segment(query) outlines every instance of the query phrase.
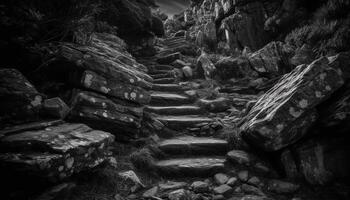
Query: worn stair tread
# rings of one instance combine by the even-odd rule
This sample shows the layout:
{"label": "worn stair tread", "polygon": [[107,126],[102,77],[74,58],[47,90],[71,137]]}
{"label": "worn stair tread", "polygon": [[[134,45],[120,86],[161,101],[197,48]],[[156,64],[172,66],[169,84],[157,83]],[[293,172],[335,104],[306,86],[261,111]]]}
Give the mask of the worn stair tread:
{"label": "worn stair tread", "polygon": [[155,70],[151,70],[147,73],[150,75],[152,75],[163,74],[172,73],[172,70],[159,70],[153,69]]}
{"label": "worn stair tread", "polygon": [[175,76],[173,74],[169,73],[165,73],[163,74],[159,74],[151,75],[152,78],[156,80],[156,79],[165,78],[172,78]]}
{"label": "worn stair tread", "polygon": [[188,176],[209,176],[225,169],[225,157],[201,157],[199,158],[178,158],[166,160],[162,160],[155,163],[155,166],[159,173],[170,176],[177,176],[181,175]]}
{"label": "worn stair tread", "polygon": [[181,137],[177,137],[170,139],[164,140],[159,143],[159,149],[168,154],[177,155],[183,154],[186,155],[225,155],[228,149],[228,142],[225,140],[207,137],[179,136]]}
{"label": "worn stair tread", "polygon": [[181,116],[157,116],[156,118],[160,121],[166,124],[167,127],[176,130],[181,130],[186,129],[186,128],[195,126],[196,124],[205,123],[209,123],[213,121],[211,118],[203,117],[195,115],[185,115]]}
{"label": "worn stair tread", "polygon": [[157,113],[155,114],[172,115],[191,115],[200,114],[204,112],[204,111],[201,107],[195,106],[185,105],[181,105],[183,106],[147,106],[145,109],[150,112]]}
{"label": "worn stair tread", "polygon": [[170,83],[174,83],[175,81],[175,79],[173,78],[157,78],[159,79],[154,79],[154,81],[152,82],[160,84],[164,83],[165,84]]}
{"label": "worn stair tread", "polygon": [[174,105],[173,106],[177,105],[181,105],[190,103],[193,101],[187,96],[183,95],[174,93],[158,92],[154,92],[152,93],[151,94],[151,100],[150,105],[165,106],[165,105],[168,106]]}
{"label": "worn stair tread", "polygon": [[177,84],[155,84],[155,82],[152,86],[152,90],[157,91],[163,91],[174,92],[186,90],[183,87]]}

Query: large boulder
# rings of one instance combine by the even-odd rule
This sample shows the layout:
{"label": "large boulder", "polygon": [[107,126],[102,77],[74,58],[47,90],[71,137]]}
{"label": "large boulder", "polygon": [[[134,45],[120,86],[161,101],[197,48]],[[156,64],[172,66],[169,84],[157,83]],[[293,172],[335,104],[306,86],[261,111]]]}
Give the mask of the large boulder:
{"label": "large boulder", "polygon": [[264,74],[271,77],[276,77],[284,74],[289,72],[293,69],[293,65],[290,64],[290,60],[294,54],[294,49],[291,47],[280,42],[271,42],[259,50],[253,53],[249,57],[249,62],[252,68],[259,72],[259,73]]}
{"label": "large boulder", "polygon": [[0,128],[4,128],[4,126],[15,121],[26,121],[29,119],[33,120],[40,110],[42,105],[43,99],[44,98],[36,89],[18,70],[8,68],[0,69],[0,119]]}
{"label": "large boulder", "polygon": [[126,102],[122,102],[115,99],[110,99],[102,95],[96,93],[83,91],[79,91],[74,95],[71,112],[69,116],[70,120],[78,122],[83,122],[89,125],[94,128],[102,130],[106,130],[114,134],[118,135],[118,139],[123,140],[137,137],[141,127],[141,123],[143,115],[143,108],[128,104]]}
{"label": "large boulder", "polygon": [[301,65],[297,67],[291,72],[283,76],[277,84],[266,93],[262,95],[247,115],[241,129],[246,139],[263,149],[269,151],[276,151],[297,141],[305,135],[308,129],[316,119],[315,107],[327,99],[332,94],[344,84],[344,80],[340,68],[330,64],[327,58],[323,57],[308,65]]}
{"label": "large boulder", "polygon": [[[16,132],[5,136],[0,139],[1,152],[0,157],[0,165],[2,177],[10,177],[8,184],[16,183],[18,180],[34,182],[40,180],[54,182],[61,180],[81,171],[93,168],[105,161],[108,155],[108,146],[114,141],[114,136],[106,132],[94,130],[83,124],[74,124],[65,123],[46,127],[34,127],[30,130],[16,130]],[[37,130],[35,128],[45,128]]]}

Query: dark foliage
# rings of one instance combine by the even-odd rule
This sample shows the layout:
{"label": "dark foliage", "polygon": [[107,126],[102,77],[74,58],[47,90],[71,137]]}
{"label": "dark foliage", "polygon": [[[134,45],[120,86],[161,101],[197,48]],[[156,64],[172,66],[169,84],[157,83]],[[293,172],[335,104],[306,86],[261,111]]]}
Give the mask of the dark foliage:
{"label": "dark foliage", "polygon": [[319,55],[331,55],[342,51],[346,51],[350,49],[350,16],[349,12],[350,6],[350,0],[330,0],[322,6],[315,12],[313,17],[308,24],[301,27],[295,29],[290,33],[289,33],[285,39],[287,43],[300,48],[303,44],[307,44],[313,47],[315,52]]}

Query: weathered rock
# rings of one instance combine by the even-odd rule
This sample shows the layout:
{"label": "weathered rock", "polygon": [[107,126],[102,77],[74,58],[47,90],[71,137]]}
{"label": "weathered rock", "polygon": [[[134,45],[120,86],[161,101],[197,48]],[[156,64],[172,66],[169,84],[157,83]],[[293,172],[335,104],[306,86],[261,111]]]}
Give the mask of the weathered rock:
{"label": "weathered rock", "polygon": [[168,196],[169,200],[188,200],[190,199],[189,192],[187,190],[183,189],[179,189],[169,193]]}
{"label": "weathered rock", "polygon": [[293,48],[281,42],[271,42],[259,50],[251,54],[248,59],[251,67],[260,73],[266,74],[272,77],[276,77],[284,74],[289,72],[293,69],[290,63],[291,58],[294,54]]}
{"label": "weathered rock", "polygon": [[240,56],[235,58],[227,57],[224,58],[215,63],[215,66],[217,70],[217,75],[218,73],[219,77],[225,80],[233,78],[239,79],[240,78],[253,77],[257,77],[257,72],[253,71],[250,65],[249,60],[245,57]]}
{"label": "weathered rock", "polygon": [[268,184],[268,190],[274,192],[282,194],[287,193],[294,193],[299,189],[299,185],[298,185],[288,182],[277,180],[271,180]]}
{"label": "weathered rock", "polygon": [[228,180],[229,179],[228,175],[221,173],[217,173],[219,174],[215,174],[214,179],[215,182],[219,185],[225,184]]}
{"label": "weathered rock", "polygon": [[290,63],[295,66],[297,66],[303,64],[310,64],[315,58],[314,52],[313,52],[311,47],[305,44],[303,46],[299,48],[295,51],[295,55],[291,58]]}
{"label": "weathered rock", "polygon": [[254,162],[256,158],[252,155],[244,151],[238,150],[233,150],[227,153],[227,155],[228,159],[232,162],[236,164],[244,165],[248,166],[253,165],[252,163]]}
{"label": "weathered rock", "polygon": [[214,188],[213,190],[215,194],[221,194],[219,195],[229,196],[232,192],[233,191],[232,187],[229,186],[225,184]]}
{"label": "weathered rock", "polygon": [[143,110],[142,107],[137,107],[125,105],[121,102],[115,102],[101,95],[96,94],[96,93],[80,91],[75,94],[72,105],[72,110],[70,114],[69,118],[75,121],[80,121],[86,123],[95,128],[103,130],[106,130],[118,135],[121,140],[124,137],[136,137],[139,132],[139,128],[141,127],[141,122],[143,114]]}
{"label": "weathered rock", "polygon": [[169,176],[180,175],[185,176],[183,175],[190,176],[201,176],[216,173],[220,171],[224,170],[224,165],[225,159],[218,157],[204,157],[200,158],[185,158],[181,159],[181,158],[176,159],[164,160],[160,161],[155,164],[156,169],[161,173]]}
{"label": "weathered rock", "polygon": [[239,171],[237,175],[238,179],[243,182],[249,181],[248,180],[249,176],[248,171],[244,170],[245,171]]}
{"label": "weathered rock", "polygon": [[[136,62],[134,58],[128,53],[126,51],[122,45],[121,45],[113,40],[121,40],[115,36],[96,34],[92,37],[92,43],[88,46],[79,45],[66,43],[61,46],[58,52],[58,58],[57,62],[66,62],[74,67],[57,69],[60,70],[67,70],[66,73],[70,73],[72,71],[80,69],[92,71],[108,80],[111,80],[144,88],[150,89],[153,79],[145,73],[148,70],[144,66]],[[55,66],[53,62],[53,67]]]}
{"label": "weathered rock", "polygon": [[[150,93],[144,89],[140,87],[134,86],[129,84],[121,83],[116,80],[112,79],[106,79],[106,78],[95,73],[91,71],[85,71],[82,76],[80,84],[87,89],[88,89],[107,95],[121,99],[134,102],[141,104],[145,104],[149,103],[150,99]],[[130,82],[132,82],[131,79]]]}
{"label": "weathered rock", "polygon": [[208,79],[212,79],[216,70],[216,69],[213,63],[211,62],[206,53],[202,52],[201,56],[198,58],[197,63],[197,72],[200,77],[205,77],[208,81]]}
{"label": "weathered rock", "polygon": [[28,120],[28,118],[33,118],[40,110],[43,101],[43,97],[35,88],[20,72],[15,69],[3,68],[5,69],[0,69],[0,109],[1,122],[0,128],[4,128],[5,124],[16,120],[22,121],[24,120]]}
{"label": "weathered rock", "polygon": [[188,66],[186,66],[182,68],[183,74],[184,74],[186,78],[192,78],[193,74],[192,68]]}
{"label": "weathered rock", "polygon": [[226,184],[232,187],[235,186],[236,182],[237,184],[238,179],[235,177],[231,177],[227,182]]}
{"label": "weathered rock", "polygon": [[209,191],[209,184],[205,182],[201,181],[197,181],[193,182],[191,186],[194,192],[197,193],[204,193]]}
{"label": "weathered rock", "polygon": [[175,190],[179,189],[184,188],[188,185],[187,184],[186,182],[181,182],[167,181],[166,183],[162,183],[158,185],[160,190],[160,191],[165,192],[163,191]]}
{"label": "weathered rock", "polygon": [[211,100],[207,99],[201,99],[197,102],[198,104],[199,105],[209,111],[214,113],[219,112],[223,112],[230,108],[230,104],[229,99],[223,97],[219,97],[219,98]]}
{"label": "weathered rock", "polygon": [[308,65],[300,65],[291,72],[282,77],[277,84],[260,98],[247,115],[245,123],[240,127],[244,134],[245,138],[256,145],[266,150],[271,151],[278,150],[286,146],[295,142],[304,136],[308,127],[314,122],[316,118],[313,109],[328,97],[336,90],[345,83],[339,73],[339,70],[329,66],[329,61],[325,58],[321,58]]}
{"label": "weathered rock", "polygon": [[251,177],[247,182],[248,184],[259,187],[261,184],[263,185],[263,183],[261,183],[260,179],[258,177],[254,176],[255,177]]}
{"label": "weathered rock", "polygon": [[[247,46],[254,50],[258,49],[265,45],[269,40],[269,34],[264,30],[265,16],[266,12],[264,7],[263,2],[257,1],[253,1],[237,8],[238,11],[223,20],[222,24],[225,26],[226,35],[226,39],[229,43],[232,49],[237,48],[243,49],[244,46]],[[228,10],[232,10],[228,8],[232,6],[226,6]],[[224,8],[225,11],[225,5]]]}
{"label": "weathered rock", "polygon": [[64,119],[68,114],[70,110],[70,109],[66,104],[65,102],[60,99],[61,98],[55,97],[57,98],[46,99],[43,103],[43,113],[46,115],[56,118],[60,119]]}
{"label": "weathered rock", "polygon": [[142,194],[142,197],[147,198],[155,197],[157,194],[159,189],[158,186],[155,186],[150,189],[146,191]]}
{"label": "weathered rock", "polygon": [[27,131],[38,130],[45,129],[46,127],[58,125],[64,123],[64,121],[60,120],[50,120],[38,121],[29,123],[19,124],[21,125],[10,126],[6,127],[0,131],[0,138],[8,135],[22,132]]}
{"label": "weathered rock", "polygon": [[31,131],[27,131],[11,135],[1,138],[0,143],[2,149],[7,151],[0,156],[2,172],[18,176],[28,177],[35,177],[49,181],[55,181],[63,179],[70,176],[75,173],[95,167],[105,161],[108,152],[107,148],[114,140],[114,136],[106,132],[94,130],[83,124],[66,124],[48,127],[43,130]]}
{"label": "weathered rock", "polygon": [[130,190],[132,191],[130,192],[134,192],[138,189],[141,188],[145,188],[145,186],[141,181],[140,179],[134,171],[131,170],[127,171],[119,172],[118,175],[119,176],[123,179],[125,180],[123,181],[128,181],[132,186]]}

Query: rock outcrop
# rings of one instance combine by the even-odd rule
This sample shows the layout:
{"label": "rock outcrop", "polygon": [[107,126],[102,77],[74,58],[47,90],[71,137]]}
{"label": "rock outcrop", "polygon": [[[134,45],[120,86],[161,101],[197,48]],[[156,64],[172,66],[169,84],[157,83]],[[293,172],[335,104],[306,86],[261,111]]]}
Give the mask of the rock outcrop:
{"label": "rock outcrop", "polygon": [[333,93],[343,85],[344,81],[340,68],[331,67],[327,58],[323,57],[315,61],[309,65],[300,65],[291,72],[283,76],[277,84],[259,99],[250,111],[246,118],[246,122],[241,127],[245,137],[256,145],[266,150],[271,151],[278,150],[295,142],[304,136],[307,132],[307,128],[311,126],[316,119],[316,115],[314,111],[315,107],[327,99]]}
{"label": "rock outcrop", "polygon": [[[42,181],[56,182],[83,170],[88,170],[99,165],[106,160],[108,153],[107,147],[114,141],[114,136],[106,132],[94,130],[83,124],[72,124],[62,123],[50,126],[49,122],[47,127],[39,126],[32,126],[31,130],[25,130],[27,126],[22,126],[23,130],[17,129],[15,133],[5,135],[0,140],[1,151],[0,156],[0,164],[2,176],[14,175],[16,177],[11,177],[11,183],[15,182],[19,178],[28,182],[31,178],[38,178]],[[11,129],[6,132],[10,133]],[[41,128],[38,130],[34,129]]]}

